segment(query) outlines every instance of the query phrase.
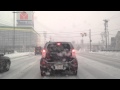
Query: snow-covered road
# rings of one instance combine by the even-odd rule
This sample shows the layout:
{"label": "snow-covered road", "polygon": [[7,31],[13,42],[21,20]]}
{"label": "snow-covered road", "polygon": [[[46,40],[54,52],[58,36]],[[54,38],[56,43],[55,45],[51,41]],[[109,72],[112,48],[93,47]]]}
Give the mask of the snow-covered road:
{"label": "snow-covered road", "polygon": [[40,73],[39,64],[41,56],[37,55],[39,56],[32,55],[32,54],[28,56],[24,56],[19,58],[15,58],[11,60],[12,62],[12,63],[10,71],[3,73],[0,74],[0,79],[120,79],[120,60],[118,58],[114,58],[101,55],[97,55],[88,53],[81,53],[77,55],[78,60],[79,64],[78,75],[76,76],[49,76],[41,77]]}

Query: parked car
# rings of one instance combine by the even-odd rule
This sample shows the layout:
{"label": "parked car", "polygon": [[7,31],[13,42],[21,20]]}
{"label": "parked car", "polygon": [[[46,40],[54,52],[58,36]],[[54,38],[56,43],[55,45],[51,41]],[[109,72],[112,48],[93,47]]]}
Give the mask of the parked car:
{"label": "parked car", "polygon": [[9,71],[11,63],[10,58],[5,56],[3,55],[5,54],[0,54],[0,72]]}

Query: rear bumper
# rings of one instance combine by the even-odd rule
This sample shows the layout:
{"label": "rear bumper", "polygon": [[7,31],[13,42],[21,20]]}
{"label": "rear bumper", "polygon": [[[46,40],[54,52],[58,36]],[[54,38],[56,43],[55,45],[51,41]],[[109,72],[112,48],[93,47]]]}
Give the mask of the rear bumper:
{"label": "rear bumper", "polygon": [[[47,60],[45,65],[40,65],[40,69],[44,71],[67,71],[65,70],[70,71],[77,71],[78,67],[78,63],[77,65],[75,65],[70,62],[61,63],[51,62],[47,62]],[[62,65],[64,67],[61,69],[56,69],[55,66],[57,65]]]}

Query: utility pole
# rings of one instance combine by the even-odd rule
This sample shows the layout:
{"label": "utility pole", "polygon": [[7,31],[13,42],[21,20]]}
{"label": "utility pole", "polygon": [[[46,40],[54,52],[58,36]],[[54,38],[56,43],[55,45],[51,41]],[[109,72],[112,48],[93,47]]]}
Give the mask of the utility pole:
{"label": "utility pole", "polygon": [[89,34],[90,44],[90,53],[91,51],[91,41],[92,43],[91,36],[91,30],[89,30]]}
{"label": "utility pole", "polygon": [[81,42],[81,48],[83,51],[83,45],[84,41],[83,40],[84,34],[82,33],[80,33],[81,37],[82,37]]}
{"label": "utility pole", "polygon": [[46,42],[46,31],[44,31],[44,45]]}
{"label": "utility pole", "polygon": [[109,36],[108,25],[108,21],[107,19],[106,28],[108,41],[108,48],[109,46]]}
{"label": "utility pole", "polygon": [[101,48],[103,51],[104,41],[104,34],[106,33],[102,32],[101,35],[101,40],[102,38],[101,43]]}
{"label": "utility pole", "polygon": [[13,48],[15,52],[15,10],[13,13]]}
{"label": "utility pole", "polygon": [[80,33],[82,38],[81,42],[82,44],[82,49],[86,48],[85,47],[83,37],[86,37],[87,35],[87,33]]}
{"label": "utility pole", "polygon": [[[16,22],[15,17],[15,13],[20,13],[22,12],[17,12],[13,11],[13,48],[15,52],[16,47],[15,49],[16,45],[15,46],[16,42],[15,44],[16,39],[15,34],[16,34],[15,27],[15,20]],[[24,13],[26,13],[25,11]]]}
{"label": "utility pole", "polygon": [[102,20],[106,23],[104,23],[105,29],[105,33],[106,45],[106,50],[108,46],[108,38],[107,40],[108,36],[108,31],[107,30],[108,24],[108,20],[104,19],[106,20]]}
{"label": "utility pole", "polygon": [[108,34],[108,47],[109,45],[109,32],[107,28]]}
{"label": "utility pole", "polygon": [[52,40],[51,35],[50,37],[50,43]]}

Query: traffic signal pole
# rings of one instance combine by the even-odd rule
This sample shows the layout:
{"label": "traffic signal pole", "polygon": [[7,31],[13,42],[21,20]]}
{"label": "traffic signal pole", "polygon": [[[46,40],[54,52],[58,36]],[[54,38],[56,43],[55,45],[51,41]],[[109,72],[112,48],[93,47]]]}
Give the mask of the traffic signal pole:
{"label": "traffic signal pole", "polygon": [[91,51],[91,41],[92,43],[91,36],[91,30],[89,30],[89,34],[90,44],[90,53]]}
{"label": "traffic signal pole", "polygon": [[102,20],[106,23],[104,23],[105,29],[105,33],[106,45],[106,51],[108,47],[108,41],[107,37],[108,39],[107,31],[108,33],[107,29],[108,25],[108,20]]}
{"label": "traffic signal pole", "polygon": [[15,52],[15,10],[13,13],[13,49]]}

